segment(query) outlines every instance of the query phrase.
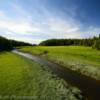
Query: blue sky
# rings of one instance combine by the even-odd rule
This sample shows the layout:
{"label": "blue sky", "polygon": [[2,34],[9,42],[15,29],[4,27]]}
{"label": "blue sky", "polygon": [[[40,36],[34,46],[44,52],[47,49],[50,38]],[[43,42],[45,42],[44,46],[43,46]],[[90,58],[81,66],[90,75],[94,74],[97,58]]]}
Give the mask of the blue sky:
{"label": "blue sky", "polygon": [[32,43],[38,43],[44,40],[54,38],[87,38],[95,36],[99,36],[98,35],[100,31],[100,0],[0,0],[0,35],[8,38]]}

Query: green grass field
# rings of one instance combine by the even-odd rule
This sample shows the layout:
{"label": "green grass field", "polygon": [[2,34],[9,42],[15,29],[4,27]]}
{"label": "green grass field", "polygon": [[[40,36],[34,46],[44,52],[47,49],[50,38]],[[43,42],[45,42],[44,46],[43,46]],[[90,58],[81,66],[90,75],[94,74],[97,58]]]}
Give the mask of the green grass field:
{"label": "green grass field", "polygon": [[3,52],[1,53],[0,54],[0,100],[81,100],[82,97],[79,90],[76,88],[71,86],[64,81],[60,79],[54,75],[49,70],[46,66],[41,66],[38,64],[30,60],[24,58],[15,54],[7,52]]}
{"label": "green grass field", "polygon": [[64,66],[65,67],[69,68],[76,71],[88,76],[90,76],[98,80],[100,80],[100,51],[98,51],[94,49],[93,49],[90,47],[74,46],[48,46],[50,47],[46,46],[37,46],[35,47],[22,47],[21,50],[25,52],[28,52],[34,54],[39,55],[48,59],[55,62],[60,64]]}

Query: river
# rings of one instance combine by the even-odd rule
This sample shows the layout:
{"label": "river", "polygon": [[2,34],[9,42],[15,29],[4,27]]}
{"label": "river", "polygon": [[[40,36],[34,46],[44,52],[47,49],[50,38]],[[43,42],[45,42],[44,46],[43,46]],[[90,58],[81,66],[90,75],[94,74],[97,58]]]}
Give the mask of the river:
{"label": "river", "polygon": [[24,53],[17,50],[13,50],[12,52],[22,56],[29,59],[34,60],[34,61],[40,63],[38,64],[44,65],[50,68],[54,74],[55,74],[59,77],[63,79],[67,82],[74,86],[78,87],[82,92],[85,97],[89,100],[100,100],[100,81],[98,81],[89,77],[82,75],[76,72],[63,67],[59,65],[45,59],[35,55],[32,55],[28,53]]}

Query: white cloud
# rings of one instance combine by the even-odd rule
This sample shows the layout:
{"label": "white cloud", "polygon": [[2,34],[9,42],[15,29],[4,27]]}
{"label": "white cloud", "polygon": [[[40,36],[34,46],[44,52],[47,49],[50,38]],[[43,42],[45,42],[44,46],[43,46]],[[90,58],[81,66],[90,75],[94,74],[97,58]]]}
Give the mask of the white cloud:
{"label": "white cloud", "polygon": [[[89,37],[93,36],[99,32],[100,30],[100,28],[91,27],[86,30],[82,31],[81,28],[81,24],[79,23],[74,19],[70,17],[69,17],[66,19],[62,18],[62,16],[53,16],[52,12],[50,13],[48,9],[42,6],[38,9],[37,8],[34,15],[33,13],[33,15],[26,11],[21,7],[13,3],[11,5],[14,11],[19,14],[19,17],[16,21],[16,18],[14,18],[12,19],[7,16],[4,11],[1,10],[0,13],[0,32],[2,29],[3,33],[0,33],[0,34],[9,38],[10,39],[14,39],[27,42],[34,43],[38,43],[45,39],[56,38],[76,38]],[[39,15],[41,17],[37,18],[38,22],[33,18],[35,14],[35,18]],[[74,13],[73,16],[75,15]],[[73,12],[73,9],[72,10]],[[40,12],[42,13],[39,13]],[[40,18],[42,19],[39,19]]]}
{"label": "white cloud", "polygon": [[34,43],[37,44],[38,44],[42,41],[44,40],[42,39],[36,39],[24,37],[18,37],[16,40],[16,37],[14,37],[8,36],[8,39],[13,39],[18,41],[22,41],[34,44]]}
{"label": "white cloud", "polygon": [[6,16],[6,12],[2,10],[0,10],[0,29],[2,29],[6,31],[8,34],[9,31],[15,34],[19,34],[17,35],[24,34],[31,34],[36,32],[40,32],[40,28],[33,24],[32,22],[32,18],[31,14],[30,14],[22,8],[23,7],[17,4],[15,3],[17,2],[11,2],[10,5],[13,10],[16,14],[18,14],[19,17],[16,19],[17,18],[12,18],[7,15]]}
{"label": "white cloud", "polygon": [[54,18],[50,18],[52,19],[49,19],[48,23],[46,25],[48,26],[48,30],[46,31],[50,39],[51,38],[90,38],[94,36],[96,36],[100,34],[99,31],[100,33],[100,28],[98,27],[91,27],[93,26],[83,29],[85,30],[82,29],[81,24],[76,22],[73,20],[68,19],[68,20]]}
{"label": "white cloud", "polygon": [[[61,16],[56,17],[52,15],[52,11],[51,14],[48,9],[43,6],[42,6],[38,9],[35,10],[38,12],[39,16],[41,16],[39,12],[37,11],[42,11],[43,13],[42,19],[43,18],[45,18],[45,20],[43,19],[40,20],[42,21],[37,23],[35,20],[32,20],[33,17],[32,14],[31,14],[23,9],[20,5],[13,3],[11,3],[11,6],[14,11],[20,16],[18,21],[18,18],[16,21],[16,18],[14,19],[9,18],[5,13],[6,12],[0,11],[0,29],[3,29],[4,30],[6,34],[5,35],[10,38],[12,39],[16,39],[19,40],[19,38],[20,36],[20,41],[21,40],[29,42],[35,40],[34,42],[38,43],[38,42],[42,40],[43,38],[42,36],[49,38],[60,38],[73,37],[76,35],[71,33],[73,32],[73,33],[75,32],[80,29],[79,28],[78,23],[77,26],[71,18],[68,18],[67,22],[66,20],[61,18]],[[26,36],[26,38],[21,36],[24,35]],[[39,37],[39,39],[35,39],[37,38],[38,35]],[[16,37],[16,35],[18,35],[19,37]],[[33,36],[31,39],[30,36]],[[12,34],[17,34],[15,35]]]}
{"label": "white cloud", "polygon": [[[19,20],[15,20],[10,18],[6,15],[4,11],[0,11],[0,33],[1,35],[6,37],[10,39],[15,39],[16,40],[23,41],[31,43],[39,43],[40,41],[40,39],[36,39],[35,40],[34,35],[36,36],[37,33],[41,31],[39,27],[35,26],[31,21],[31,16],[29,15],[27,15],[26,19],[25,17]],[[24,34],[26,37],[23,37]],[[30,37],[31,35],[31,39]]]}
{"label": "white cloud", "polygon": [[18,34],[27,34],[33,32],[31,33],[35,32],[39,32],[40,30],[36,27],[31,24],[32,23],[26,22],[16,22],[9,20],[0,20],[0,28],[2,28],[8,31],[8,30]]}
{"label": "white cloud", "polygon": [[48,18],[45,22],[44,24],[43,22],[44,26],[43,28],[42,26],[42,30],[43,34],[49,35],[48,36],[49,40],[51,38],[72,38],[81,37],[81,35],[76,33],[80,30],[80,24],[77,23],[77,25],[74,20],[69,19],[66,21],[65,19],[52,17],[53,18]]}
{"label": "white cloud", "polygon": [[59,33],[63,32],[61,33],[67,33],[74,32],[79,30],[79,26],[70,21],[66,21],[61,19],[50,19],[48,23],[48,25],[50,29],[51,30],[55,32],[61,32]]}
{"label": "white cloud", "polygon": [[[5,32],[7,37],[13,39],[25,41],[33,43],[33,42],[38,43],[44,39],[42,37],[43,35],[48,37],[49,38],[72,38],[81,37],[80,34],[75,33],[80,29],[78,28],[80,28],[78,24],[75,24],[73,20],[68,19],[68,21],[64,20],[64,19],[51,17],[46,19],[44,23],[44,20],[42,25],[42,23],[38,23],[37,27],[36,25],[35,27],[30,20],[26,18],[26,21],[24,17],[24,20],[18,21],[12,20],[8,18],[7,17],[4,13],[0,13],[4,16],[4,19],[1,19],[0,17],[0,29],[3,29],[7,32]],[[37,37],[39,33],[39,39],[35,39],[36,35]],[[22,35],[26,35],[26,37],[22,37]],[[30,35],[34,37],[30,38]],[[16,37],[16,35],[17,35],[20,37]],[[12,34],[17,34],[15,35]]]}
{"label": "white cloud", "polygon": [[1,11],[0,12],[0,29],[4,29],[5,31],[9,31],[13,32],[17,34],[26,34],[36,32],[40,32],[40,29],[34,25],[33,25],[31,21],[28,20],[30,19],[25,18],[27,19],[22,19],[21,21],[19,20],[20,21],[16,20],[18,21],[8,18],[8,16],[6,16],[5,12]]}

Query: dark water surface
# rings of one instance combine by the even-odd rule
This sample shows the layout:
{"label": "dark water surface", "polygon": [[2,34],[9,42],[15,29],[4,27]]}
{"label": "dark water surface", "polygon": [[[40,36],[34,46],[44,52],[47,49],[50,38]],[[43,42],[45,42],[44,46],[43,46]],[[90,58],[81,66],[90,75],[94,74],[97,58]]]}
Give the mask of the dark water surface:
{"label": "dark water surface", "polygon": [[89,100],[100,100],[100,81],[97,81],[91,78],[80,74],[74,71],[70,70],[66,68],[64,68],[59,65],[49,61],[40,57],[33,55],[32,55],[28,53],[23,53],[19,51],[15,50],[12,51],[12,52],[22,56],[28,58],[37,62],[41,64],[41,65],[45,65],[49,67],[52,71],[53,72],[58,76],[68,82],[74,86],[78,87],[83,93],[85,97]]}

